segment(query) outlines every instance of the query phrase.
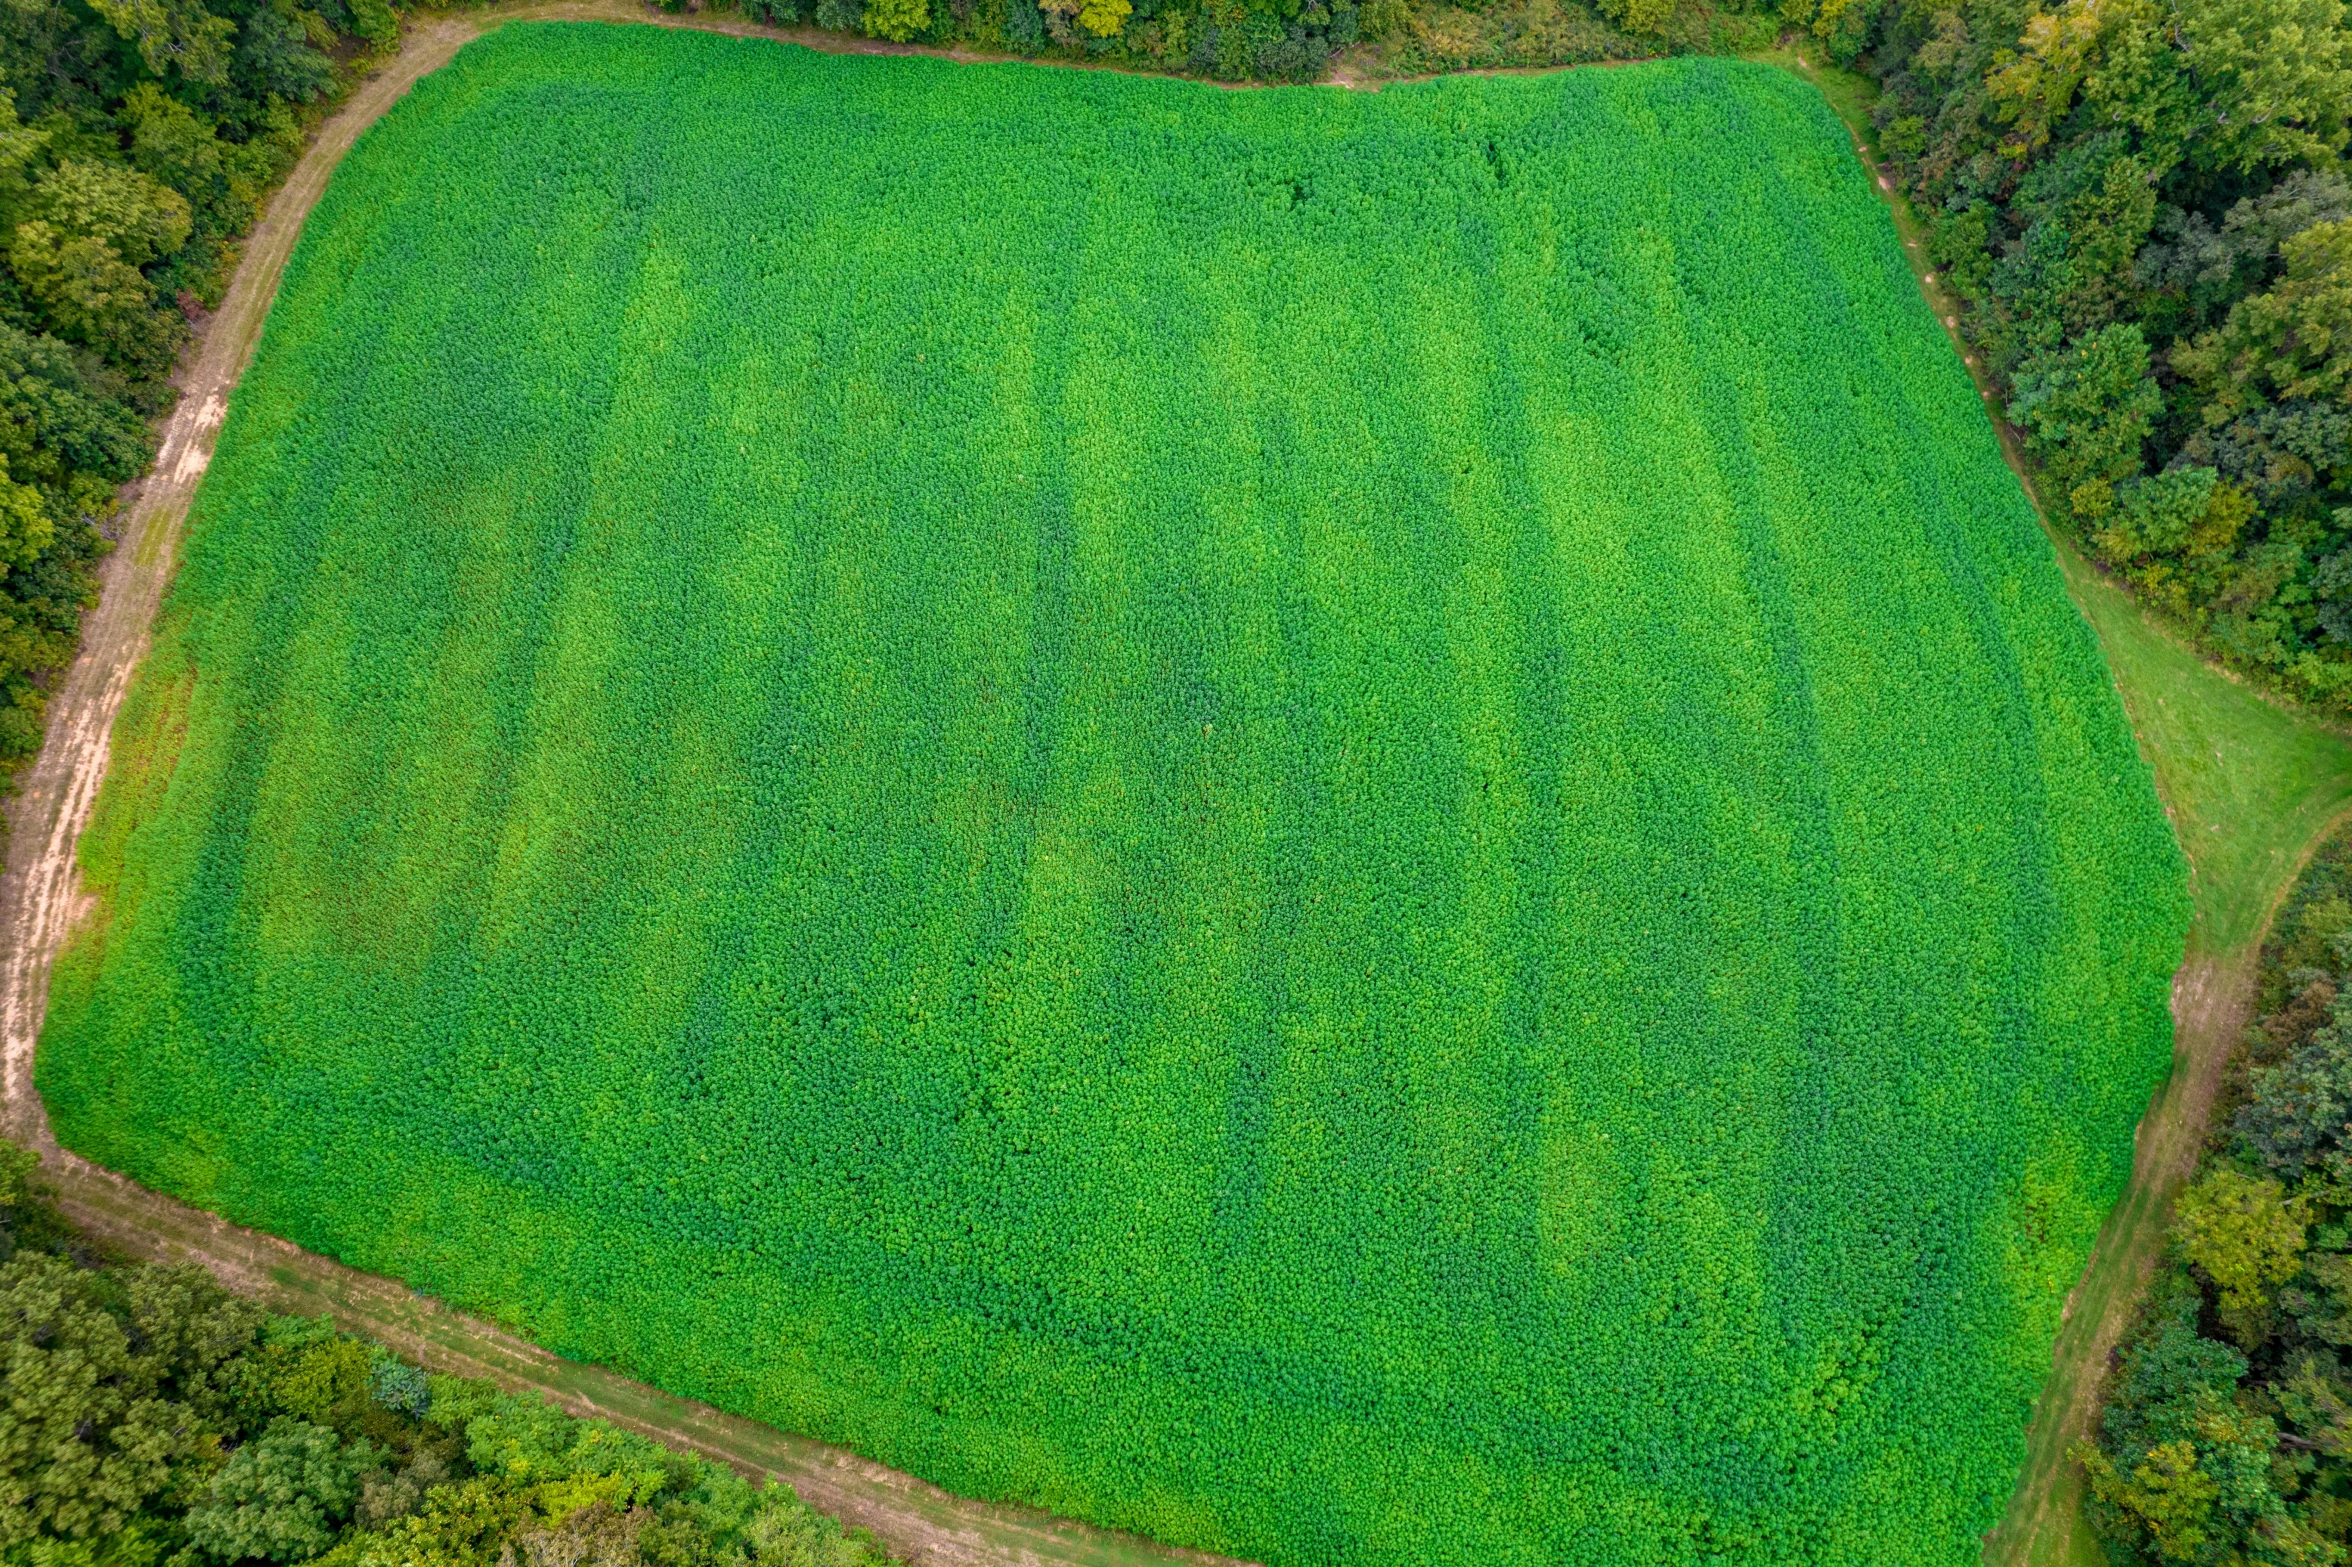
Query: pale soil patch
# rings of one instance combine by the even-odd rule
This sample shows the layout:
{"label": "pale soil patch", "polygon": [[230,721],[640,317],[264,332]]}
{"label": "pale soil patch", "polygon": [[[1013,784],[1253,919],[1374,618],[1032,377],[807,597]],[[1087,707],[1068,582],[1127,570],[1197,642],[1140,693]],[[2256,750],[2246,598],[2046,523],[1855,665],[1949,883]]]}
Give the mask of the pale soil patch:
{"label": "pale soil patch", "polygon": [[199,347],[178,377],[182,396],[164,428],[154,468],[126,494],[124,536],[99,568],[101,602],[85,619],[78,655],[51,699],[45,743],[8,808],[12,828],[0,880],[0,1078],[8,1127],[53,1157],[56,1149],[31,1083],[32,1057],[47,999],[50,967],[68,929],[82,911],[73,851],[104,775],[112,723],[147,644],[152,621],[175,560],[178,534],[197,483],[208,464],[229,394],[250,356],[280,273],[306,215],[344,150],[420,76],[447,61],[475,29],[441,21],[414,33],[390,67],[364,83],[325,125],[249,237],[223,306],[207,321]]}

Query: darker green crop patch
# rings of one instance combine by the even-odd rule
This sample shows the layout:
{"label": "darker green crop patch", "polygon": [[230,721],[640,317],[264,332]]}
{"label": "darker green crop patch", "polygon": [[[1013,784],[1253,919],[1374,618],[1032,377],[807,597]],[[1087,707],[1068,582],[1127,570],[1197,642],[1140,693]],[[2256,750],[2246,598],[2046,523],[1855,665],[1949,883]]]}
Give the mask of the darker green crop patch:
{"label": "darker green crop patch", "polygon": [[61,965],[38,1078],[66,1143],[144,1180],[513,1323],[552,1345],[977,1492],[1276,1562],[1969,1561],[2012,1481],[2065,1294],[2129,1166],[2133,1123],[2166,1059],[2184,874],[2096,646],[1833,118],[1793,78],[1715,61],[1387,89],[1239,93],[1100,74],[859,58],[648,28],[526,25],[477,41],[364,139],[317,210],[227,425],[84,858],[100,911]]}

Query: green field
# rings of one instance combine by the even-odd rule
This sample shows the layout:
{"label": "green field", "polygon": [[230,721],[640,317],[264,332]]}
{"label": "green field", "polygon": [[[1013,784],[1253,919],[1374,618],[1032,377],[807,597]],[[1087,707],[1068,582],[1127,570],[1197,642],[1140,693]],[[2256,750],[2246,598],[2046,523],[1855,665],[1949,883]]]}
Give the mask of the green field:
{"label": "green field", "polygon": [[548,1345],[980,1493],[1278,1563],[1971,1562],[2012,1486],[2064,1296],[2129,1168],[2134,1121],[2169,1055],[2166,992],[2187,924],[2184,870],[2094,641],[1836,119],[1801,81],[1720,60],[1340,93],[858,57],[648,28],[514,24],[472,45],[368,133],[315,211],[225,429],[82,856],[97,911],[60,964],[37,1077],[63,1142],[136,1178],[509,1322]]}

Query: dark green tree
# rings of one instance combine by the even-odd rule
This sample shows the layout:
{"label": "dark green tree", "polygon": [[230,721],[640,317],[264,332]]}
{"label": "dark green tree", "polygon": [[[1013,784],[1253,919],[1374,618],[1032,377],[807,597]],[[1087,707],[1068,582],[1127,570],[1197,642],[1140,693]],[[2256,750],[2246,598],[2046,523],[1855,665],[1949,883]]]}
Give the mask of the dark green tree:
{"label": "dark green tree", "polygon": [[117,1533],[150,1506],[167,1503],[207,1472],[232,1400],[225,1368],[252,1345],[260,1309],[223,1293],[199,1268],[140,1269],[123,1281],[75,1267],[55,1256],[25,1251],[0,1270],[0,1547],[40,1539],[91,1540]]}
{"label": "dark green tree", "polygon": [[2035,352],[2019,367],[2007,415],[2026,432],[2028,448],[2047,466],[2057,502],[2073,514],[2096,520],[2112,509],[2113,485],[2142,471],[2142,452],[2162,403],[2161,391],[2151,376],[2149,348],[2137,324],[2116,322],[2066,347]]}
{"label": "dark green tree", "polygon": [[305,1562],[325,1552],[360,1498],[363,1477],[381,1465],[383,1455],[366,1443],[344,1443],[332,1430],[287,1416],[274,1418],[258,1438],[239,1447],[212,1481],[204,1499],[186,1513],[186,1529],[193,1545],[221,1562],[264,1561],[282,1564]]}

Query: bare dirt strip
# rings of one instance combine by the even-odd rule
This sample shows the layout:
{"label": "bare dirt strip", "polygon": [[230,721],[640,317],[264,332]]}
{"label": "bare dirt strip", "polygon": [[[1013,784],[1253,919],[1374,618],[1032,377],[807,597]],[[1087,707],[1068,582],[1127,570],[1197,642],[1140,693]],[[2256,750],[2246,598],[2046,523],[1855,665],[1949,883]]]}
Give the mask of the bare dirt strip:
{"label": "bare dirt strip", "polygon": [[446,62],[474,29],[441,21],[412,35],[396,60],[362,86],[324,126],[250,235],[221,309],[206,324],[199,347],[180,375],[181,396],[165,427],[154,467],[129,493],[118,545],[100,565],[101,600],[85,621],[78,655],[50,700],[46,742],[9,806],[10,834],[0,881],[0,1039],[7,1125],[49,1153],[55,1148],[31,1085],[32,1056],[45,1009],[51,962],[82,905],[73,848],[89,815],[106,766],[111,726],[146,646],[161,594],[176,561],[179,530],[210,457],[230,392],[251,356],[279,276],[305,217],[356,136],[425,73]]}
{"label": "bare dirt strip", "polygon": [[893,1554],[920,1564],[1136,1567],[1182,1561],[1212,1567],[1224,1560],[1066,1521],[1035,1511],[966,1500],[832,1446],[789,1435],[656,1390],[599,1367],[572,1363],[418,1294],[144,1189],[57,1146],[31,1080],[53,959],[83,907],[74,850],[106,769],[110,729],[147,644],[193,493],[209,462],[229,395],[251,356],[281,273],[305,218],[344,153],[376,118],[486,26],[524,16],[645,19],[625,3],[545,5],[426,20],[324,125],[248,240],[227,296],[181,375],[181,399],[165,427],[155,467],[128,495],[119,545],[100,567],[101,603],[86,619],[79,654],[52,697],[45,745],[9,807],[11,829],[0,884],[0,1045],[4,1045],[4,1124],[15,1139],[37,1148],[69,1218],[133,1257],[201,1263],[228,1284],[290,1312],[325,1313],[436,1370],[545,1391],[574,1412],[594,1415],[790,1484],[811,1505],[873,1532]]}
{"label": "bare dirt strip", "polygon": [[[2081,1516],[2082,1480],[2066,1450],[2093,1433],[2112,1356],[2133,1324],[2145,1288],[2165,1245],[2174,1198],[2195,1171],[2205,1142],[2212,1107],[2233,1048],[2252,1020],[2262,937],[2222,960],[2192,953],[2177,975],[2173,995],[2175,1042],[2172,1072],[2156,1092],[2137,1130],[2132,1181],[2102,1226],[2081,1279],[2069,1296],[2049,1375],[2027,1428],[2028,1459],[2001,1523],[1986,1538],[1985,1561],[1992,1567],[2023,1567],[2102,1559]],[[2305,847],[2303,861],[2342,823],[2338,817]],[[2273,911],[2294,883],[2280,886]]]}

